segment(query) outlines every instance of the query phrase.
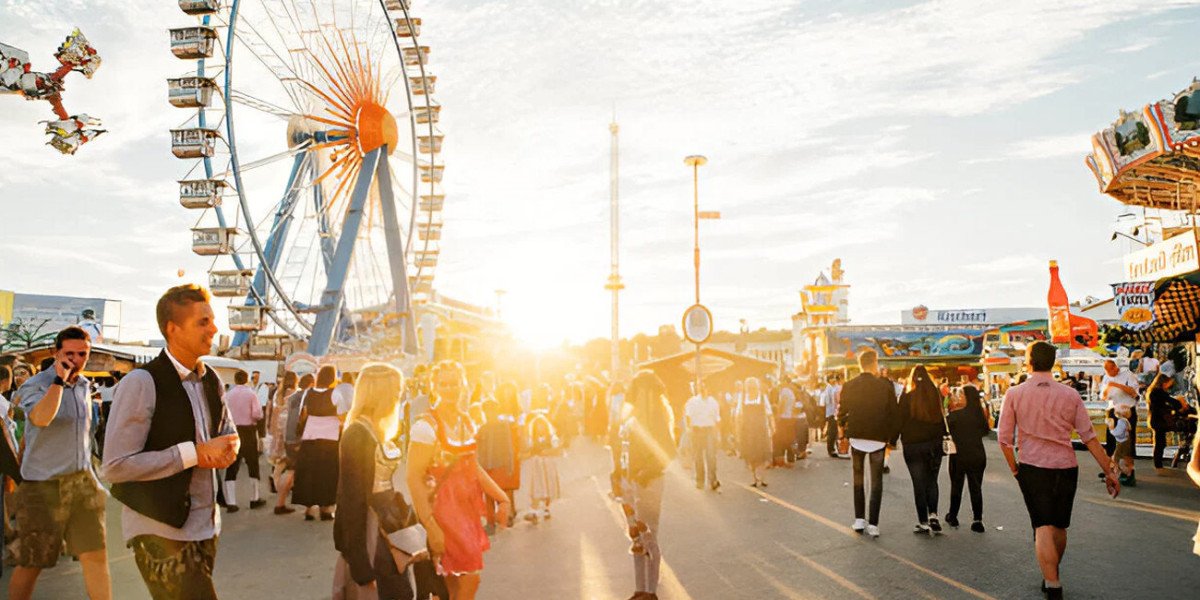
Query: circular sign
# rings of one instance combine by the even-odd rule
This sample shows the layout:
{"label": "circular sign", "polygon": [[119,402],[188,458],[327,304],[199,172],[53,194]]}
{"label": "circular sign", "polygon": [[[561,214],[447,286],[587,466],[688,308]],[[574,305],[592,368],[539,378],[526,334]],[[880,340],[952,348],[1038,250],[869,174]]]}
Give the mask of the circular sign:
{"label": "circular sign", "polygon": [[713,319],[711,311],[706,307],[700,304],[695,304],[687,309],[683,316],[683,329],[684,337],[690,342],[696,344],[702,344],[708,340],[713,331]]}
{"label": "circular sign", "polygon": [[928,316],[929,310],[926,306],[922,305],[918,305],[912,309],[912,315],[916,320],[920,321],[924,321]]}

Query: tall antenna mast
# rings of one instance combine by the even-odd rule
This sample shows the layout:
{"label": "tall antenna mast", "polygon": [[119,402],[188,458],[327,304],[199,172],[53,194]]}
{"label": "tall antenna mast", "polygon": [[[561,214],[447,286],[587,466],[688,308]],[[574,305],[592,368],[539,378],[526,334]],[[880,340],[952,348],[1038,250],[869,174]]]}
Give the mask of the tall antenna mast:
{"label": "tall antenna mast", "polygon": [[610,380],[615,381],[619,378],[620,368],[619,345],[619,292],[624,288],[619,273],[619,152],[618,140],[619,126],[615,119],[615,105],[612,120],[609,126],[611,137],[610,172],[610,274],[605,289],[610,290],[612,294],[612,302],[610,351],[611,357]]}

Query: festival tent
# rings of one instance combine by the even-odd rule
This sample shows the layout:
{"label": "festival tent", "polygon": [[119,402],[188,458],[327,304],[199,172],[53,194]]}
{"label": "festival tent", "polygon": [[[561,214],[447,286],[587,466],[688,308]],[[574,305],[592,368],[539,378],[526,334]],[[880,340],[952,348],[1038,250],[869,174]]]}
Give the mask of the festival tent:
{"label": "festival tent", "polygon": [[[711,393],[732,389],[735,382],[750,377],[761,377],[779,370],[779,365],[752,357],[703,346],[700,351],[701,356],[700,367],[702,381]],[[696,354],[693,350],[640,364],[638,368],[652,370],[664,382],[671,405],[678,410],[691,395],[690,384],[695,380],[696,366]]]}

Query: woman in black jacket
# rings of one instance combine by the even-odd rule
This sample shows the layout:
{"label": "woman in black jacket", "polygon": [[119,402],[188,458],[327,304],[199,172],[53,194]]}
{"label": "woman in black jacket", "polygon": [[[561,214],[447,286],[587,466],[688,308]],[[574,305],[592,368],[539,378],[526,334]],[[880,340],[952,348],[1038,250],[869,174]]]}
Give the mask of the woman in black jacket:
{"label": "woman in black jacket", "polygon": [[947,419],[950,434],[953,438],[957,451],[949,457],[949,473],[951,481],[950,506],[945,518],[947,525],[957,528],[959,524],[957,516],[961,503],[964,479],[968,487],[973,515],[972,531],[983,534],[986,530],[982,522],[983,508],[982,483],[986,462],[986,456],[982,440],[990,431],[978,389],[973,386],[965,386],[961,392],[961,402],[953,403]]}
{"label": "woman in black jacket", "polygon": [[1163,456],[1166,445],[1166,434],[1173,429],[1176,412],[1188,406],[1185,400],[1175,397],[1170,394],[1174,381],[1172,377],[1159,373],[1155,377],[1146,392],[1146,396],[1149,412],[1149,424],[1153,432],[1153,459],[1154,467],[1159,474],[1163,474]]}
{"label": "woman in black jacket", "polygon": [[340,444],[339,477],[337,488],[337,511],[334,526],[334,542],[339,555],[335,569],[333,596],[334,600],[369,599],[406,599],[414,597],[407,578],[397,567],[386,538],[380,534],[380,517],[375,506],[385,509],[396,503],[397,496],[392,484],[392,474],[399,465],[400,450],[393,442],[399,428],[399,399],[404,386],[401,372],[388,365],[372,363],[363,369],[357,381],[354,400]]}
{"label": "woman in black jacket", "polygon": [[942,410],[941,395],[924,366],[917,365],[912,372],[905,390],[899,401],[899,438],[903,443],[903,455],[912,480],[918,522],[913,533],[930,535],[941,532],[941,526],[937,516],[938,498],[938,478],[942,457],[942,440],[946,432]]}

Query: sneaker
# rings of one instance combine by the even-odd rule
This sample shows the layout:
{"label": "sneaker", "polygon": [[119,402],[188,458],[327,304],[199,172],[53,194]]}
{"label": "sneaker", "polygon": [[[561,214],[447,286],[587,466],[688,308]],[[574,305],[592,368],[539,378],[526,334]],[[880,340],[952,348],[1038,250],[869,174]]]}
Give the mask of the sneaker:
{"label": "sneaker", "polygon": [[868,525],[866,529],[866,534],[873,538],[878,538],[880,534],[880,531],[877,525]]}
{"label": "sneaker", "polygon": [[940,522],[935,515],[931,515],[928,522],[928,525],[931,531],[935,534],[940,535],[942,531],[942,527]]}
{"label": "sneaker", "polygon": [[986,532],[986,528],[982,522],[983,521],[974,521],[971,526],[971,531],[978,533],[982,533]]}
{"label": "sneaker", "polygon": [[949,526],[956,529],[958,528],[960,524],[956,516],[948,515],[945,518],[945,523]]}
{"label": "sneaker", "polygon": [[863,533],[866,528],[866,523],[864,519],[859,518],[854,521],[852,525],[852,530],[857,533]]}
{"label": "sneaker", "polygon": [[257,500],[252,500],[249,505],[250,509],[257,509],[262,507],[266,505],[266,501],[261,499]]}
{"label": "sneaker", "polygon": [[931,536],[933,532],[931,528],[928,524],[924,523],[919,523],[914,526],[913,533],[915,534]]}

